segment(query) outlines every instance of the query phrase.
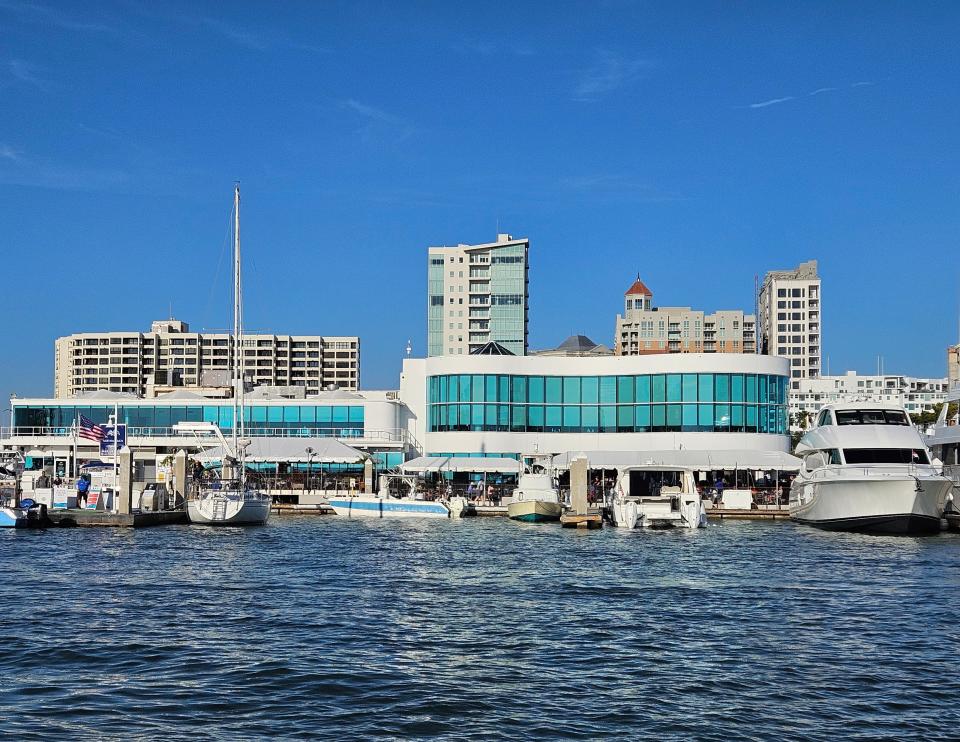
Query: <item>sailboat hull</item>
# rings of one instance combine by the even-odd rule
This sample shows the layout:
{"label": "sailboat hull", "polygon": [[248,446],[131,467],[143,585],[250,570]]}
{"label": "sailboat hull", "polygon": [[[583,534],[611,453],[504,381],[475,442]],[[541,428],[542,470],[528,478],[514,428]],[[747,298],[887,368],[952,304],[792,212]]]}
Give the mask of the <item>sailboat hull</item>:
{"label": "sailboat hull", "polygon": [[188,501],[187,506],[188,517],[191,523],[214,526],[242,526],[267,524],[270,512],[270,504],[267,498],[256,499],[214,495],[210,495]]}

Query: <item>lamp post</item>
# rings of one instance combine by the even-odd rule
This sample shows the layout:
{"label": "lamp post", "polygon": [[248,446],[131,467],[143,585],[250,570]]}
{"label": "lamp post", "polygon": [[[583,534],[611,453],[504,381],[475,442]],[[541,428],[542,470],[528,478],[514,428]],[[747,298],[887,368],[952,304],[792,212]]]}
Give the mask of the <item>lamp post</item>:
{"label": "lamp post", "polygon": [[305,450],[308,456],[307,484],[309,493],[312,493],[312,458],[314,453],[314,449],[308,446]]}

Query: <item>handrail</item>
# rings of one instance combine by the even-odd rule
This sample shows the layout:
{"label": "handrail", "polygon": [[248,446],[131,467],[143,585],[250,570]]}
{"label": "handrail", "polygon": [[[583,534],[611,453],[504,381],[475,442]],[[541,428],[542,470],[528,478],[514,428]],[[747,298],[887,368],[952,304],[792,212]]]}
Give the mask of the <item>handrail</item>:
{"label": "handrail", "polygon": [[[417,443],[406,429],[378,430],[368,430],[348,424],[342,427],[332,428],[313,428],[301,427],[295,428],[247,427],[247,437],[300,438],[328,437],[364,440],[373,440],[400,443]],[[215,438],[213,434],[193,430],[187,431],[171,427],[151,427],[127,426],[127,439],[144,438],[187,438],[196,439],[199,433],[201,438]],[[19,426],[14,428],[0,428],[0,438],[5,440],[16,437],[73,437],[73,429],[69,426],[43,427]],[[80,438],[81,443],[88,444],[93,442]]]}

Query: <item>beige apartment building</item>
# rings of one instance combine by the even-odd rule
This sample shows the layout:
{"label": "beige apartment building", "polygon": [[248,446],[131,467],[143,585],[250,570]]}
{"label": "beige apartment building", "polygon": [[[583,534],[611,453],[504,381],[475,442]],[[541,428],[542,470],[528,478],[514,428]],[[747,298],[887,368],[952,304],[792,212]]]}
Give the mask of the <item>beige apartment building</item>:
{"label": "beige apartment building", "polygon": [[[191,332],[187,323],[171,319],[153,322],[149,332],[123,332],[81,333],[59,338],[55,342],[55,397],[67,397],[86,392],[101,390],[131,393],[147,397],[182,388],[228,393],[233,361],[233,342],[231,334]],[[252,385],[302,387],[305,394],[314,394],[331,385],[347,390],[357,390],[359,386],[359,338],[354,336],[279,335],[252,334],[244,336],[244,377]]]}
{"label": "beige apartment building", "polygon": [[616,355],[637,355],[671,353],[756,353],[756,317],[737,310],[723,310],[710,314],[687,307],[654,307],[652,293],[638,277],[625,294],[624,315],[617,315],[615,341]]}
{"label": "beige apartment building", "polygon": [[763,353],[789,358],[791,365],[791,387],[794,391],[800,388],[799,379],[819,377],[822,372],[821,357],[822,353],[821,280],[817,272],[817,260],[812,260],[800,264],[796,269],[768,272],[764,279],[759,298],[762,342],[761,346]]}

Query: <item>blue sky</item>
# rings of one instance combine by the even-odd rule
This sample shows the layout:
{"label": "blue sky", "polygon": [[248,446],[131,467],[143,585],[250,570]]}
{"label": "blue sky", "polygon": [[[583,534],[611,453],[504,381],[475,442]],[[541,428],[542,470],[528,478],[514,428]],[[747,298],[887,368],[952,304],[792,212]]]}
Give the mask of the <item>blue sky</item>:
{"label": "blue sky", "polygon": [[425,350],[427,245],[489,241],[499,229],[531,239],[531,345],[547,348],[575,331],[610,344],[624,292],[639,271],[660,305],[752,309],[754,275],[816,257],[824,280],[824,348],[832,372],[874,370],[880,353],[889,372],[943,376],[945,348],[958,334],[960,57],[956,52],[960,5],[911,3],[559,3],[55,3],[42,0],[0,0],[0,233],[4,280],[0,394],[51,394],[54,338],[71,332],[144,328],[170,312],[197,328],[224,328],[231,319],[225,246],[232,182],[242,180],[247,324],[252,331],[361,335],[363,386],[394,388],[408,337],[419,355]]}

